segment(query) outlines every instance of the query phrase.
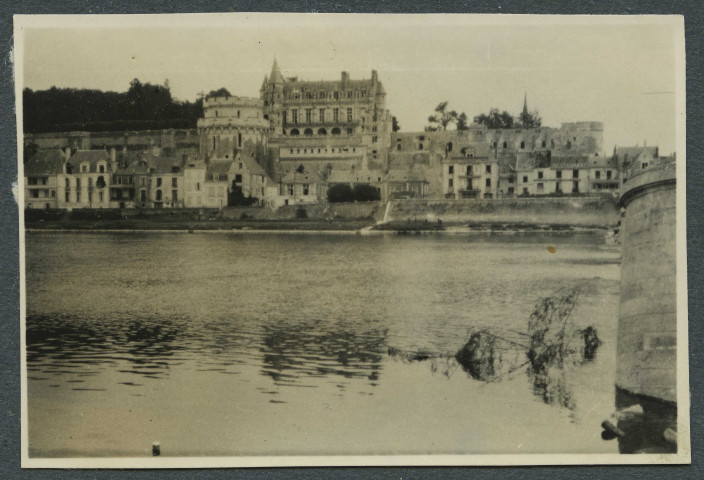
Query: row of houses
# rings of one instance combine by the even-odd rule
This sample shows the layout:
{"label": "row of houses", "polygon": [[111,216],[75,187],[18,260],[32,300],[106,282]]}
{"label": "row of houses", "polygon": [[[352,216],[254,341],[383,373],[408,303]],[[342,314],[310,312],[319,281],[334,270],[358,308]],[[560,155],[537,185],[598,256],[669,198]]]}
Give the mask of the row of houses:
{"label": "row of houses", "polygon": [[[332,170],[323,175],[302,165],[273,179],[259,162],[254,148],[249,145],[243,148],[234,148],[231,157],[214,159],[182,158],[162,154],[158,148],[139,152],[98,150],[42,149],[25,160],[25,208],[63,209],[86,208],[222,208],[229,205],[255,205],[277,208],[283,205],[325,203],[329,186],[337,184],[367,184],[377,188],[382,199],[409,198],[431,198],[476,199],[595,194],[616,194],[631,171],[645,168],[659,159],[657,147],[617,147],[611,157],[581,155],[571,156],[554,156],[549,153],[533,152],[520,155],[514,163],[503,162],[488,153],[482,144],[464,150],[458,155],[446,155],[435,169],[377,171],[346,169]],[[431,191],[431,177],[440,177],[441,189]]]}

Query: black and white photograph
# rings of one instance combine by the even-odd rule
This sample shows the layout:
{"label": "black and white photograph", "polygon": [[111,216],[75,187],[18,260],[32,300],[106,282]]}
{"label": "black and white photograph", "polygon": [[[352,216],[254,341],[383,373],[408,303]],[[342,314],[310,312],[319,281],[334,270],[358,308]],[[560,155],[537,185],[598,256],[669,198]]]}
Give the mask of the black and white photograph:
{"label": "black and white photograph", "polygon": [[680,16],[224,13],[155,15],[15,15],[14,61],[19,175],[15,193],[20,217],[20,293],[23,468],[120,468],[449,465],[690,464],[686,243],[685,60],[684,19]]}

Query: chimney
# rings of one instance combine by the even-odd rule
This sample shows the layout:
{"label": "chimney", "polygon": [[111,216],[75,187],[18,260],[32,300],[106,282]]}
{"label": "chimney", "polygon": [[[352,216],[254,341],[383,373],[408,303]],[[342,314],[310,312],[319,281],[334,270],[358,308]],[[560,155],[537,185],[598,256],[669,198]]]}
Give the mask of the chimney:
{"label": "chimney", "polygon": [[342,71],[341,74],[341,81],[344,85],[345,84],[349,81],[349,76],[348,72],[344,71]]}
{"label": "chimney", "polygon": [[111,159],[112,163],[115,163],[116,161],[116,149],[113,147],[111,147],[110,152]]}
{"label": "chimney", "polygon": [[376,70],[372,70],[372,75],[371,77],[372,85],[376,85],[378,82],[378,75]]}

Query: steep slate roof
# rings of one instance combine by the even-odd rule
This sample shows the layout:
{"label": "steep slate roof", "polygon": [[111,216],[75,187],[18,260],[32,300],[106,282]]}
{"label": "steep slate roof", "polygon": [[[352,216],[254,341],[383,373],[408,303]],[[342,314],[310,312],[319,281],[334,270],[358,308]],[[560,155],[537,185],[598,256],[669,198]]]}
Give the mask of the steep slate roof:
{"label": "steep slate roof", "polygon": [[159,156],[157,157],[152,155],[151,157],[147,159],[148,163],[150,169],[153,169],[153,174],[159,174],[178,173],[173,171],[173,167],[177,167],[179,172],[183,166],[181,161],[179,161],[176,157],[164,156]]}
{"label": "steep slate roof", "polygon": [[63,167],[65,160],[64,153],[57,149],[52,149],[50,150],[38,150],[32,157],[25,160],[24,165],[24,176],[30,176],[55,175],[63,172]]}
{"label": "steep slate roof", "polygon": [[421,182],[428,183],[428,181],[422,173],[413,171],[405,170],[390,170],[387,175],[388,181],[393,182]]}
{"label": "steep slate roof", "polygon": [[572,156],[560,155],[562,156],[553,155],[551,161],[550,167],[554,169],[564,169],[589,168],[589,157],[585,155],[578,155]]}
{"label": "steep slate roof", "polygon": [[287,184],[299,184],[318,183],[322,183],[323,181],[319,174],[305,170],[301,173],[295,170],[293,170],[285,175],[281,178],[281,182]]}
{"label": "steep slate roof", "polygon": [[206,177],[214,181],[218,181],[220,180],[215,180],[216,176],[223,175],[221,174],[227,175],[232,165],[232,160],[228,159],[226,160],[212,160],[208,165],[206,171]]}
{"label": "steep slate roof", "polygon": [[97,164],[102,161],[107,162],[108,166],[111,162],[111,157],[106,150],[77,150],[66,163],[74,167],[73,173],[80,173],[79,169],[81,164],[87,162],[89,165],[89,173],[98,173]]}
{"label": "steep slate roof", "polygon": [[250,174],[265,176],[267,175],[264,169],[250,156],[244,155],[239,156]]}

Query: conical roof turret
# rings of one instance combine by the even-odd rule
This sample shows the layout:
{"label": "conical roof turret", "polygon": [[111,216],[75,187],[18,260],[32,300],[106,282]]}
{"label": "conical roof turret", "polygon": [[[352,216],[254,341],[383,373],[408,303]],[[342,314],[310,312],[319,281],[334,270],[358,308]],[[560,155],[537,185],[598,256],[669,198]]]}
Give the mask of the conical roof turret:
{"label": "conical roof turret", "polygon": [[269,82],[272,83],[278,84],[279,83],[284,83],[284,79],[279,69],[276,59],[274,59],[274,60],[270,76],[269,77]]}

